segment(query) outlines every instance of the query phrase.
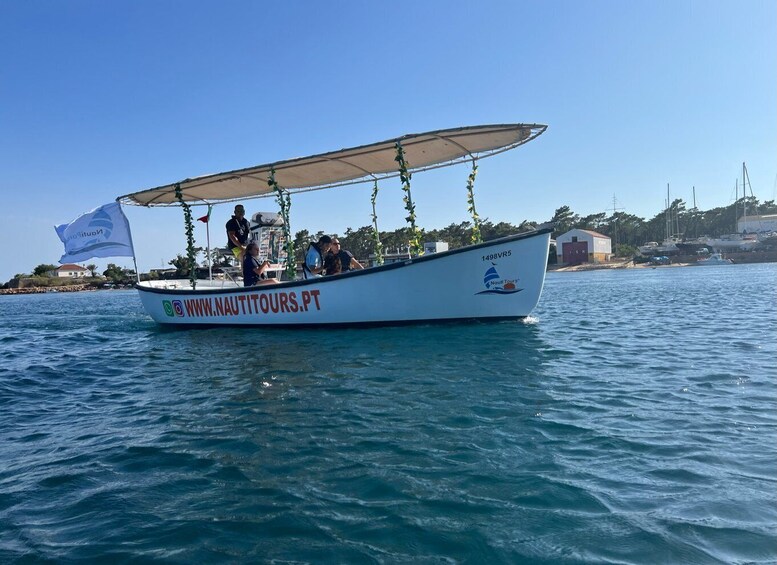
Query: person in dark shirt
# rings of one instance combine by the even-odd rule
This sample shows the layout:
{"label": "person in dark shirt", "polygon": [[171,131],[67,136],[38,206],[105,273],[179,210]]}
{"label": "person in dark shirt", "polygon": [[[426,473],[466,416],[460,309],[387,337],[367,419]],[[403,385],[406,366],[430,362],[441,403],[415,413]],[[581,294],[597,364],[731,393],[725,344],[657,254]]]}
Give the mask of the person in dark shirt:
{"label": "person in dark shirt", "polygon": [[227,246],[233,253],[239,262],[242,263],[245,254],[246,246],[250,228],[249,222],[245,218],[245,211],[243,206],[239,204],[234,207],[234,214],[230,220],[226,223],[226,228],[228,240]]}
{"label": "person in dark shirt", "polygon": [[259,248],[255,242],[251,242],[246,247],[246,255],[243,264],[243,271],[244,287],[252,286],[262,284],[274,283],[278,281],[270,279],[266,279],[266,272],[270,264],[267,260],[261,262],[258,260]]}
{"label": "person in dark shirt", "polygon": [[326,275],[330,275],[353,270],[360,270],[364,268],[354,257],[349,251],[341,249],[340,241],[336,238],[332,238],[330,250],[325,260],[325,269]]}

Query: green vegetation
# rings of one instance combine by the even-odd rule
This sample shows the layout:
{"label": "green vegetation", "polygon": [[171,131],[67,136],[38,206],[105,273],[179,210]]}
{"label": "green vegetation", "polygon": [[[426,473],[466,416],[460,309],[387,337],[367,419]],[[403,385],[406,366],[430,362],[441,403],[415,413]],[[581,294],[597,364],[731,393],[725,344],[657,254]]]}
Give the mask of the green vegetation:
{"label": "green vegetation", "polygon": [[404,151],[400,142],[398,140],[395,147],[396,151],[395,161],[398,163],[399,176],[404,194],[403,201],[408,214],[405,218],[409,225],[408,242],[411,255],[416,256],[422,254],[423,250],[422,245],[422,231],[417,227],[416,222],[415,206],[412,200],[411,189],[411,183],[412,175],[408,169],[408,165],[405,160]]}
{"label": "green vegetation", "polygon": [[[271,166],[269,178],[267,182],[276,194],[276,200],[279,206],[283,224],[284,246],[289,258],[295,257],[295,242],[291,237],[290,209],[291,205],[290,194],[284,191],[276,181],[275,176],[275,169]],[[287,261],[287,280],[293,280],[295,275],[295,265],[291,261]]]}
{"label": "green vegetation", "polygon": [[377,180],[375,180],[371,198],[373,229],[373,233],[375,261],[377,265],[382,265],[384,261],[383,258],[383,246],[381,240],[377,221],[376,202],[379,189]]}
{"label": "green vegetation", "polygon": [[120,267],[112,263],[109,263],[105,271],[103,271],[103,276],[115,284],[131,284],[133,281],[131,271]]}
{"label": "green vegetation", "polygon": [[196,289],[196,258],[197,252],[194,243],[194,230],[191,209],[189,205],[184,201],[180,184],[176,184],[175,189],[175,194],[184,211],[185,229],[187,240],[187,253],[189,277],[192,289]]}
{"label": "green vegetation", "polygon": [[468,175],[467,186],[467,198],[468,210],[473,220],[471,242],[472,244],[476,244],[482,242],[482,236],[480,228],[480,218],[475,208],[474,193],[474,184],[478,169],[476,161],[473,160],[471,173]]}
{"label": "green vegetation", "polygon": [[50,264],[40,264],[33,269],[32,275],[35,277],[48,277],[51,272],[55,271],[58,267],[54,265]]}

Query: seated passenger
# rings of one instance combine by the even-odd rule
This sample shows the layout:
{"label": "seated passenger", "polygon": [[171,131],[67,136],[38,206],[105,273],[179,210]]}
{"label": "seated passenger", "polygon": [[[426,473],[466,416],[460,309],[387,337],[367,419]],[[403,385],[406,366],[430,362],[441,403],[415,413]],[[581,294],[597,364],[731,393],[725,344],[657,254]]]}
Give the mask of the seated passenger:
{"label": "seated passenger", "polygon": [[324,235],[319,238],[318,243],[311,243],[308,248],[303,265],[303,275],[305,279],[313,278],[321,276],[324,270],[324,259],[331,245],[331,237]]}
{"label": "seated passenger", "polygon": [[339,240],[335,238],[332,240],[330,252],[335,258],[333,262],[335,271],[331,274],[327,268],[326,275],[333,274],[337,272],[347,272],[351,270],[362,270],[364,267],[354,258],[353,254],[346,250],[341,249]]}
{"label": "seated passenger", "polygon": [[334,241],[329,251],[326,255],[324,261],[324,270],[323,274],[327,276],[337,274],[341,272],[341,265],[340,261],[339,256],[334,253],[332,249]]}
{"label": "seated passenger", "polygon": [[278,282],[274,280],[266,278],[266,272],[270,264],[267,260],[261,263],[258,261],[259,247],[255,242],[250,242],[246,248],[246,256],[243,262],[243,271],[244,285],[245,287],[263,284],[272,284]]}

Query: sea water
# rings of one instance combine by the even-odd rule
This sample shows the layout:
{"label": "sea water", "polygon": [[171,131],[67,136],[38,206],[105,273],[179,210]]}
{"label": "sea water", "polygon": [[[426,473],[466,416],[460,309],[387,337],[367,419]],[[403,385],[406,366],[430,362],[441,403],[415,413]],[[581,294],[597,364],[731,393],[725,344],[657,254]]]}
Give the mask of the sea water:
{"label": "sea water", "polygon": [[91,562],[534,563],[738,563],[777,562],[777,264],[556,273],[549,273],[540,305],[527,321],[461,325],[335,330],[210,329],[169,331],[156,326],[143,311],[134,290],[0,297],[0,562]]}

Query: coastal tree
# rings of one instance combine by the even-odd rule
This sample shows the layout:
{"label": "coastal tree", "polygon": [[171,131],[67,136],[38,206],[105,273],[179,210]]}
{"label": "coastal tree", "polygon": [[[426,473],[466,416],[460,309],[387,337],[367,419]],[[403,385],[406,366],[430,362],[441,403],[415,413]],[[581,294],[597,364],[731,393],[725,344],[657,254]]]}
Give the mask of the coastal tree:
{"label": "coastal tree", "polygon": [[777,213],[777,205],[774,200],[766,201],[758,207],[758,213],[763,215],[768,214],[773,214]]}
{"label": "coastal tree", "polygon": [[179,253],[176,257],[167,263],[174,267],[176,271],[175,276],[179,278],[183,278],[189,276],[190,266],[190,262],[188,257],[186,257]]}
{"label": "coastal tree", "polygon": [[349,250],[358,260],[367,260],[375,251],[375,237],[374,226],[367,225],[354,230],[349,227],[340,239],[342,249]]}
{"label": "coastal tree", "polygon": [[310,242],[310,235],[308,229],[304,229],[296,232],[294,240],[295,260],[299,263],[304,261],[304,254],[306,253],[308,245]]}
{"label": "coastal tree", "polygon": [[85,266],[87,270],[90,271],[90,275],[92,278],[96,277],[96,273],[97,267],[95,264],[89,264]]}
{"label": "coastal tree", "polygon": [[614,256],[619,257],[633,257],[639,255],[639,251],[637,247],[633,245],[624,244],[620,244],[615,247],[615,251]]}
{"label": "coastal tree", "polygon": [[[394,232],[382,232],[381,239],[383,243],[384,251],[387,253],[402,253],[408,251],[411,232],[410,227],[405,227],[392,231]],[[419,232],[424,233],[420,229]]]}
{"label": "coastal tree", "polygon": [[579,216],[572,211],[569,206],[565,205],[556,209],[553,216],[550,221],[555,223],[555,229],[552,235],[553,238],[557,237],[565,233],[574,227],[579,222]]}
{"label": "coastal tree", "polygon": [[483,222],[481,229],[484,241],[488,241],[516,233],[522,231],[527,231],[533,223],[526,220],[524,220],[518,227],[508,222],[500,222],[495,224],[490,221]]}
{"label": "coastal tree", "polygon": [[105,271],[103,271],[103,276],[110,280],[114,283],[120,283],[128,277],[126,269],[120,267],[113,263],[109,263]]}
{"label": "coastal tree", "polygon": [[[472,223],[467,220],[457,224],[453,223],[439,230],[428,230],[426,239],[432,241],[443,241],[448,243],[451,249],[457,248],[470,243],[472,236]],[[488,239],[487,229],[490,224],[485,221],[480,224],[481,232],[481,237]]]}
{"label": "coastal tree", "polygon": [[58,268],[57,266],[50,264],[40,264],[34,268],[32,275],[37,277],[50,276],[50,273]]}
{"label": "coastal tree", "polygon": [[606,222],[606,213],[602,212],[603,213],[598,213],[592,214],[582,217],[576,226],[581,229],[593,230],[594,231],[599,231]]}

